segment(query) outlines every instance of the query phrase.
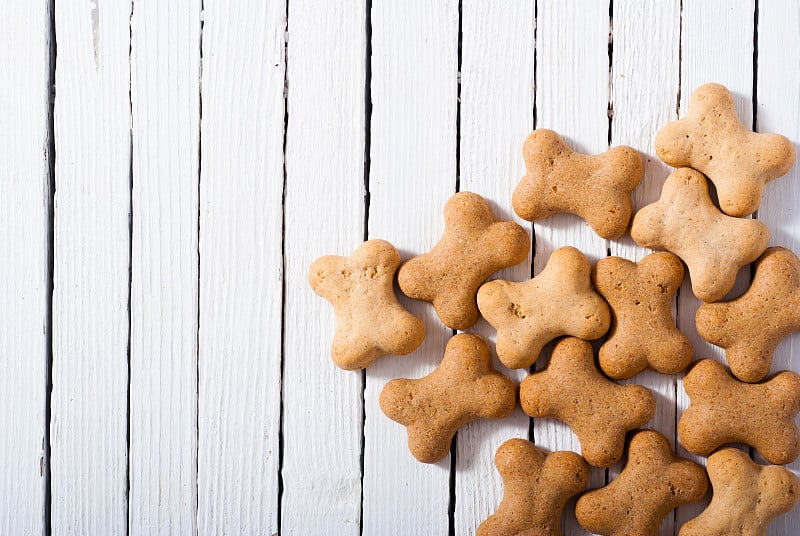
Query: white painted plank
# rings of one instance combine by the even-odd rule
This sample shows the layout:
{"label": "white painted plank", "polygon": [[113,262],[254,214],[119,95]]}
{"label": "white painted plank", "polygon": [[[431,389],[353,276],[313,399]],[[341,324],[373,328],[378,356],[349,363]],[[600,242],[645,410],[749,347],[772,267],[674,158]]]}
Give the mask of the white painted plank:
{"label": "white painted plank", "polygon": [[[684,117],[692,92],[698,87],[709,82],[717,82],[726,86],[733,93],[740,119],[749,127],[752,123],[752,114],[754,7],[753,0],[732,4],[723,0],[684,2],[682,19],[680,117]],[[697,333],[694,314],[701,303],[692,293],[688,276],[679,292],[678,303],[678,327],[689,339],[695,349],[695,359],[712,358],[724,363],[724,351],[704,341]],[[707,504],[706,500],[677,508],[676,525],[678,530],[683,523],[699,514]],[[748,269],[742,269],[731,295],[737,295],[744,291],[749,284],[750,275]],[[677,390],[677,409],[679,416],[690,403],[682,387],[682,375],[679,375],[679,384]],[[689,454],[679,446],[678,454],[705,465],[706,458]]]}
{"label": "white painted plank", "polygon": [[[609,2],[563,2],[556,0],[543,0],[538,2],[536,46],[537,62],[536,85],[537,128],[547,128],[557,131],[575,151],[591,154],[605,152],[608,148],[609,61],[608,53],[609,25]],[[594,233],[585,221],[574,215],[560,214],[535,223],[536,243],[534,270],[537,274],[543,269],[552,251],[566,245],[576,246],[594,262],[607,254],[607,241]]]}
{"label": "white painted plank", "polygon": [[[676,118],[676,96],[679,88],[680,0],[647,3],[635,0],[616,0],[614,4],[613,24],[612,87],[614,113],[612,121],[611,146],[628,145],[640,150],[645,166],[644,178],[633,194],[634,211],[658,200],[664,181],[671,170],[655,156],[654,139],[659,129]],[[623,383],[636,383],[651,389],[656,396],[656,414],[646,428],[656,429],[667,438],[674,449],[676,417],[675,404],[677,376],[659,374],[648,370]],[[638,262],[650,251],[635,244],[627,233],[621,238],[610,243],[611,254]],[[674,534],[674,515],[666,516],[660,528],[660,534]],[[622,469],[622,462],[609,469],[608,479],[613,481]]]}
{"label": "white painted plank", "polygon": [[278,2],[205,0],[204,5],[201,142],[200,229],[198,468],[198,529],[200,534],[271,534],[277,531],[282,279],[281,237],[283,180],[285,5]]}
{"label": "white painted plank", "polygon": [[[522,154],[522,143],[533,127],[534,29],[534,3],[507,1],[486,3],[476,0],[462,2],[462,38],[460,144],[460,190],[479,193],[489,200],[497,217],[518,222],[530,231],[532,226],[515,215],[511,207],[512,192],[525,170]],[[504,441],[513,437],[528,438],[530,419],[518,407],[511,417],[500,421],[482,420],[467,424],[458,433],[456,464],[455,534],[462,535],[474,534],[477,526],[496,510],[502,497],[502,481],[493,464],[496,450]],[[482,318],[470,331],[481,335],[487,340],[494,355],[493,366],[518,382],[527,374],[522,370],[508,370],[499,362],[494,351],[496,331]],[[522,281],[530,278],[531,257],[521,264],[501,271],[496,276],[510,280]]]}
{"label": "white painted plank", "polygon": [[[800,53],[800,4],[792,0],[759,2],[758,33],[757,93],[757,130],[763,132],[775,132],[783,134],[793,141],[797,150],[800,137]],[[800,172],[796,164],[787,176],[770,183],[767,187],[757,217],[769,227],[772,233],[772,244],[786,247],[800,255]],[[773,358],[772,373],[787,369],[800,372],[797,356],[800,352],[800,334],[795,333],[789,336],[777,349]],[[800,525],[800,507],[795,506],[793,510],[773,523],[767,533],[772,536],[793,534]],[[786,466],[800,475],[800,460]]]}
{"label": "white painted plank", "polygon": [[[536,42],[537,63],[536,90],[537,128],[549,128],[559,133],[573,149],[584,153],[595,154],[605,152],[608,148],[609,65],[608,44],[610,26],[608,1],[592,2],[562,2],[558,0],[540,0],[537,5]],[[607,241],[597,236],[583,220],[574,215],[560,214],[534,224],[535,242],[534,274],[541,273],[553,250],[569,245],[579,248],[593,262],[607,255]],[[550,451],[570,450],[581,453],[580,443],[566,424],[552,419],[534,419],[533,439],[537,445]],[[565,508],[564,531],[570,534],[585,534],[583,530],[574,518],[573,501]],[[599,487],[605,484],[605,470],[592,468],[589,487]],[[542,356],[536,366],[539,370],[546,366],[546,356]]]}
{"label": "white painted plank", "polygon": [[329,356],[335,325],[332,306],[312,292],[306,280],[310,264],[320,256],[330,254],[349,256],[363,240],[365,203],[364,197],[366,50],[366,1],[329,2],[325,0],[299,0],[289,3],[287,167],[285,260],[286,266],[283,427],[284,440],[282,477],[283,483],[281,534],[359,534],[361,511],[361,463],[363,408],[362,401],[363,373],[338,370]]}
{"label": "white painted plank", "polygon": [[[385,239],[397,246],[404,259],[430,250],[443,232],[443,206],[456,189],[456,147],[458,4],[456,0],[440,2],[374,0],[372,7],[372,99],[369,237]],[[433,465],[420,464],[408,451],[405,428],[387,418],[379,409],[378,398],[384,383],[395,377],[418,378],[430,372],[440,362],[447,340],[453,332],[441,325],[430,304],[403,299],[402,303],[426,322],[427,336],[422,346],[410,356],[381,359],[367,370],[365,398],[364,507],[363,533],[368,535],[389,534],[447,534],[448,527],[450,456]]]}
{"label": "white painted plank", "polygon": [[128,405],[130,153],[129,48],[130,3],[78,3],[58,0],[55,6],[58,53],[56,70],[55,129],[56,152],[55,165],[53,338],[52,445],[52,532],[59,534],[126,534],[127,511],[127,449]]}
{"label": "white painted plank", "polygon": [[45,492],[45,423],[50,287],[48,243],[50,208],[49,150],[50,56],[51,35],[49,1],[0,3],[0,32],[4,43],[0,50],[0,129],[0,243],[0,335],[0,429],[0,534],[42,534],[44,530]]}
{"label": "white painted plank", "polygon": [[196,534],[197,488],[197,442],[198,190],[200,0],[182,3],[135,2],[131,24],[132,183],[133,191],[131,300],[130,411],[130,469],[129,534]]}

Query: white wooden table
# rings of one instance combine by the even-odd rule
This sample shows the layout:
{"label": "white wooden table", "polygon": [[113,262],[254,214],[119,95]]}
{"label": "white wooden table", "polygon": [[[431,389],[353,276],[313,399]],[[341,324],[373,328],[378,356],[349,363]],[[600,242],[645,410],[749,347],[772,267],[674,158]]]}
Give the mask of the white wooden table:
{"label": "white wooden table", "polygon": [[[653,139],[659,127],[681,115],[694,88],[712,80],[730,87],[744,123],[800,141],[800,4],[795,0],[540,0],[536,1],[225,0],[4,0],[0,10],[0,534],[205,534],[468,535],[498,505],[502,486],[491,462],[498,444],[511,437],[529,437],[547,449],[580,449],[569,429],[551,421],[530,420],[519,410],[505,421],[472,423],[460,431],[452,454],[436,465],[421,465],[407,452],[404,429],[381,415],[376,398],[386,380],[399,376],[420,377],[436,366],[450,333],[424,303],[402,302],[427,322],[428,336],[420,351],[406,358],[384,358],[364,373],[340,371],[327,356],[334,325],[331,308],[306,285],[306,268],[320,254],[349,254],[365,238],[387,238],[407,257],[428,250],[442,232],[442,204],[457,190],[475,191],[490,199],[497,213],[511,219],[510,194],[523,172],[521,142],[534,127],[553,127],[582,152],[602,152],[610,145],[631,144],[646,156],[646,177],[634,194],[637,206],[653,202],[669,170],[654,157]],[[535,244],[530,260],[500,275],[520,281],[541,270],[553,248],[574,244],[595,260],[611,253],[637,260],[647,253],[629,240],[602,241],[579,219],[562,215],[532,226]],[[772,243],[800,251],[800,173],[797,168],[769,186],[758,217],[772,228]],[[676,419],[687,404],[680,378],[645,373],[634,379],[658,393],[658,413],[650,425],[675,442]],[[721,358],[721,353],[697,337],[693,320],[698,303],[685,285],[676,302],[677,321],[701,357]],[[772,369],[799,368],[800,337],[781,344]],[[665,520],[660,534],[672,534],[704,505],[684,506]],[[773,525],[771,536],[800,533],[800,507]],[[591,486],[602,486],[619,468],[592,473]],[[492,339],[494,330],[481,321],[474,331]],[[566,533],[583,533],[567,514]],[[743,269],[737,291],[746,288],[750,275]]]}

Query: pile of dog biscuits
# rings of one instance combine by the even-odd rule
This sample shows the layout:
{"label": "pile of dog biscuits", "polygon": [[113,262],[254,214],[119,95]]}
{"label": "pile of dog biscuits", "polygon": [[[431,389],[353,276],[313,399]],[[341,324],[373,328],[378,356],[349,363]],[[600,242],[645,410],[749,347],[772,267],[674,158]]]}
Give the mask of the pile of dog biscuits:
{"label": "pile of dog biscuits", "polygon": [[[582,492],[590,479],[588,466],[609,467],[628,455],[624,470],[607,486],[585,492],[575,503],[576,520],[586,529],[600,535],[657,534],[661,520],[675,507],[703,498],[711,481],[714,496],[703,514],[681,526],[680,535],[765,534],[771,519],[792,509],[800,497],[800,480],[783,466],[800,456],[800,433],[794,420],[800,409],[800,375],[784,370],[768,378],[773,352],[782,339],[800,328],[800,259],[786,248],[769,246],[770,230],[758,220],[745,218],[757,210],[767,182],[787,174],[796,160],[793,143],[781,135],[750,132],[738,119],[730,92],[719,84],[706,84],[693,93],[686,117],[664,127],[656,138],[656,153],[676,170],[666,179],[659,200],[634,214],[630,195],[644,177],[639,152],[623,145],[598,156],[575,153],[553,130],[537,129],[525,141],[523,151],[527,172],[513,193],[512,208],[522,219],[536,221],[564,211],[581,217],[601,237],[614,240],[628,231],[638,245],[658,250],[636,263],[619,257],[604,257],[593,266],[584,254],[570,246],[553,251],[544,270],[528,281],[487,280],[495,271],[525,261],[531,246],[528,232],[516,223],[497,219],[486,200],[472,192],[457,193],[444,205],[445,233],[431,251],[402,263],[395,247],[383,240],[368,240],[349,257],[325,256],[312,263],[308,277],[313,290],[333,304],[337,322],[331,353],[334,363],[345,370],[362,370],[384,354],[410,355],[425,339],[425,324],[401,306],[394,292],[394,280],[407,297],[430,302],[443,323],[454,330],[468,330],[482,315],[497,331],[496,355],[506,367],[530,369],[548,343],[555,341],[548,367],[530,374],[518,385],[493,367],[487,342],[475,334],[461,333],[450,338],[439,366],[425,378],[389,380],[380,394],[380,407],[389,418],[407,427],[409,451],[421,462],[432,463],[446,457],[457,428],[476,418],[507,418],[518,403],[530,417],[558,419],[567,423],[580,440],[581,454],[563,451],[546,453],[525,439],[513,438],[500,445],[494,461],[505,486],[500,508],[477,528],[477,535],[561,534],[561,513],[570,498]],[[712,359],[698,360],[685,374],[683,386],[691,402],[678,421],[678,441],[687,451],[708,457],[707,468],[675,455],[666,439],[655,430],[637,430],[653,419],[656,403],[653,393],[641,385],[616,383],[648,369],[672,376],[690,367],[694,351],[671,317],[671,303],[684,278],[685,265],[694,295],[704,302],[695,315],[699,335],[725,350],[729,370]],[[739,269],[756,262],[750,288],[736,300],[720,302],[732,289]],[[772,465],[760,465],[729,443],[746,443]],[[715,186],[720,206],[711,201],[707,179]],[[604,338],[597,355],[589,341]]]}

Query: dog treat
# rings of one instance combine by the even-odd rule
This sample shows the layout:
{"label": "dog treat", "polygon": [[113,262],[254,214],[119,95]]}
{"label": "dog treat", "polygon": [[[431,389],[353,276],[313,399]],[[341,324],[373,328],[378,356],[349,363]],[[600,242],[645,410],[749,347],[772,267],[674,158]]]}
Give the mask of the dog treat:
{"label": "dog treat", "polygon": [[628,227],[632,211],[631,193],[643,178],[643,165],[641,157],[635,149],[625,146],[619,146],[599,155],[587,155],[573,151],[553,130],[537,129],[524,141],[523,152],[527,173],[515,189],[512,199],[513,208],[520,217],[529,221],[539,220],[561,212],[574,214],[584,219],[599,236],[609,239],[617,238],[623,234]]}
{"label": "dog treat", "polygon": [[398,274],[398,281],[401,291],[411,298],[431,302],[442,322],[452,329],[463,330],[473,325],[479,317],[475,296],[479,286],[494,272],[521,262],[526,258],[530,249],[530,240],[526,231],[517,223],[495,219],[489,204],[480,196],[470,192],[462,192],[454,195],[444,207],[445,229],[443,236],[430,252],[411,259],[402,265]]}
{"label": "dog treat", "polygon": [[655,410],[655,398],[649,390],[639,385],[620,385],[607,379],[596,369],[591,344],[576,338],[565,338],[555,345],[549,365],[544,371],[533,373],[523,380],[520,387],[520,400],[523,411],[534,418],[554,417],[567,423],[578,437],[584,458],[593,466],[608,467],[617,462],[623,454],[626,432],[646,424],[653,417]]}
{"label": "dog treat", "polygon": [[778,516],[790,511],[800,498],[800,482],[794,474],[786,468],[778,466],[763,466],[753,462],[747,454],[735,448],[727,448],[716,452],[708,458],[707,469],[713,489],[713,494],[711,502],[701,515],[683,525],[678,536],[766,536],[769,524]]}
{"label": "dog treat", "polygon": [[589,475],[589,468],[582,457],[570,451],[560,451],[547,454],[528,440],[514,438],[503,443],[496,452],[495,465],[503,481],[503,499],[497,511],[478,526],[476,536],[512,536],[522,534],[542,536],[558,536],[562,534],[560,521],[562,512],[567,501],[587,486]]}
{"label": "dog treat", "polygon": [[800,376],[790,371],[783,371],[762,384],[748,384],[737,381],[726,372],[723,366],[708,358],[697,363],[684,378],[683,385],[691,403],[681,416],[677,428],[679,440],[687,451],[701,455],[707,455],[721,445],[740,442],[754,447],[771,464],[786,464],[795,460],[800,453],[800,433],[793,420],[800,409]]}
{"label": "dog treat", "polygon": [[800,328],[800,260],[789,249],[773,247],[766,250],[757,262],[754,279],[749,289],[740,297],[730,302],[706,304],[697,309],[696,320],[698,333],[706,340],[725,349],[727,361],[733,374],[742,381],[755,382],[762,380],[769,372],[774,351],[783,338]]}
{"label": "dog treat", "polygon": [[707,84],[698,88],[691,97],[686,118],[668,124],[657,134],[655,146],[658,157],[673,167],[691,167],[705,174],[716,186],[722,211],[731,216],[746,216],[757,210],[766,183],[786,174],[795,162],[795,149],[791,141],[782,135],[752,132],[739,121],[731,93],[724,86],[717,84]]}
{"label": "dog treat", "polygon": [[498,331],[496,348],[499,359],[509,368],[527,368],[536,361],[545,344],[561,335],[569,335],[589,340],[597,339],[607,332],[610,324],[610,311],[607,303],[591,288],[591,266],[587,258],[578,250],[572,247],[563,247],[552,253],[544,270],[533,279],[519,283],[502,280],[496,280],[486,283],[479,289],[477,299],[481,314]]}
{"label": "dog treat", "polygon": [[362,244],[351,257],[327,256],[317,259],[310,267],[308,279],[313,290],[332,304],[336,317],[336,330],[330,353],[335,364],[345,370],[363,369],[384,354],[406,355],[415,350],[422,342],[425,336],[425,327],[421,320],[404,309],[398,302],[393,289],[393,277],[400,263],[399,252],[389,243],[382,240],[371,240]]}
{"label": "dog treat", "polygon": [[394,379],[387,383],[381,392],[379,401],[382,410],[389,418],[407,427],[409,449],[418,460],[425,463],[433,463],[442,459],[448,454],[451,441],[459,427],[477,418],[504,418],[511,414],[516,404],[516,386],[511,379],[492,369],[488,347],[481,337],[471,334],[459,334],[449,339],[442,362],[432,373],[421,379]]}
{"label": "dog treat", "polygon": [[686,168],[682,168],[673,172],[666,180],[659,201],[640,209],[635,216],[630,233],[635,242],[644,247],[666,249],[678,255],[687,265],[694,294],[704,302],[714,302],[725,296],[733,287],[738,270],[756,259],[766,248],[770,238],[769,228],[757,220],[734,218],[723,214],[712,203],[705,178],[699,172]]}
{"label": "dog treat", "polygon": [[671,303],[683,280],[684,272],[683,265],[678,257],[668,252],[658,252],[646,256],[638,263],[617,257],[607,257],[598,261],[593,270],[593,281],[595,289],[611,304],[612,320],[609,337],[599,350],[599,364],[604,373],[615,379],[628,379],[648,368],[663,374],[675,374],[687,367],[692,360],[693,350],[689,341],[677,328],[671,314]]}
{"label": "dog treat", "polygon": [[586,530],[604,536],[657,536],[662,519],[676,507],[701,499],[707,491],[708,480],[702,467],[692,461],[675,456],[668,442],[660,433],[648,430],[636,433],[630,441],[627,464],[617,478],[605,487],[587,492],[576,503],[576,519]]}

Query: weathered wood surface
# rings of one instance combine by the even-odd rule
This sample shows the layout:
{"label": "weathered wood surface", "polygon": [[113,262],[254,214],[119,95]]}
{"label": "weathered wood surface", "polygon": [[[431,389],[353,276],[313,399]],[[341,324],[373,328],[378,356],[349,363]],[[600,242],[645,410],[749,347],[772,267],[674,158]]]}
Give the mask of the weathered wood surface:
{"label": "weathered wood surface", "polygon": [[[0,325],[0,531],[4,534],[468,534],[499,505],[503,486],[493,464],[494,451],[508,437],[528,437],[546,449],[581,449],[568,427],[550,419],[531,420],[518,409],[509,420],[473,422],[460,431],[450,456],[434,465],[421,465],[407,452],[405,428],[385,418],[377,405],[381,388],[392,377],[420,377],[435,368],[453,331],[442,325],[429,305],[402,298],[402,303],[425,320],[429,337],[410,357],[384,357],[363,373],[334,368],[327,353],[335,325],[331,308],[306,285],[307,267],[318,255],[349,255],[364,239],[383,238],[395,244],[405,259],[430,249],[443,233],[442,205],[459,189],[489,198],[497,215],[523,223],[535,242],[527,261],[493,276],[522,281],[541,271],[553,249],[576,245],[594,261],[610,254],[638,260],[649,252],[629,239],[603,240],[576,216],[561,215],[529,225],[511,211],[511,193],[524,172],[521,144],[532,128],[554,128],[577,150],[597,154],[622,143],[638,149],[645,160],[645,179],[633,194],[636,208],[656,200],[670,168],[656,158],[653,143],[658,128],[684,114],[692,90],[706,82],[721,82],[733,90],[744,123],[800,141],[800,7],[792,0],[559,2],[296,0],[280,3],[203,1],[106,3],[39,1],[0,6],[0,158]],[[796,169],[768,186],[757,218],[771,227],[773,244],[800,249],[800,178]],[[674,428],[688,402],[679,376],[644,373],[631,380],[657,393],[657,416],[647,427],[662,431],[683,455]],[[723,352],[700,339],[693,324],[698,302],[686,281],[675,302],[675,317],[700,358],[724,359]],[[664,520],[659,534],[674,535],[707,501],[680,508]],[[791,335],[777,350],[772,370],[795,369],[798,335]],[[795,534],[800,518],[798,507],[771,527],[770,536]],[[621,471],[621,465],[592,472],[591,487],[603,486]],[[495,330],[482,320],[472,329],[494,345]],[[584,534],[569,510],[563,518],[566,534]],[[743,268],[733,295],[744,292],[752,274]],[[494,363],[518,382],[529,372],[507,370]]]}

